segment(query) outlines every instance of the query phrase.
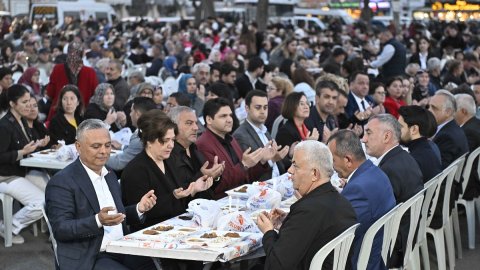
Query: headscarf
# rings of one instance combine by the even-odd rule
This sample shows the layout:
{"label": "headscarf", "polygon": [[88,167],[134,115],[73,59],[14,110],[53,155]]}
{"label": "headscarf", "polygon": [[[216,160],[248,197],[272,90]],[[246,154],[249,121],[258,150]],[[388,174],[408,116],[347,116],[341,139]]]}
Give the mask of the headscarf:
{"label": "headscarf", "polygon": [[78,73],[79,75],[80,70],[83,65],[83,61],[82,59],[83,55],[83,51],[82,44],[77,42],[73,42],[68,45],[66,63],[66,67],[67,75],[69,79],[71,84],[77,85]]}
{"label": "headscarf", "polygon": [[163,65],[168,72],[169,72],[171,76],[176,77],[176,71],[174,67],[174,65],[177,61],[176,57],[174,56],[168,56],[164,61]]}
{"label": "headscarf", "polygon": [[32,76],[39,71],[36,67],[29,67],[31,68],[27,68],[19,79],[18,82],[18,84],[22,84],[30,87],[34,95],[39,96],[41,93],[40,85],[41,84],[32,82]]}
{"label": "headscarf", "polygon": [[152,95],[155,89],[152,84],[144,82],[145,83],[141,83],[133,87],[132,88],[130,91],[130,95],[128,100],[131,100],[141,95],[143,91],[147,89],[152,89]]}
{"label": "headscarf", "polygon": [[108,83],[100,83],[96,88],[94,94],[90,99],[89,103],[93,103],[98,105],[103,111],[107,111],[108,112],[110,108],[105,107],[103,100],[104,97],[107,89],[114,89],[112,85]]}
{"label": "headscarf", "polygon": [[180,79],[179,81],[178,92],[184,93],[188,95],[191,101],[192,107],[195,102],[196,97],[197,97],[196,93],[188,93],[187,88],[187,80],[193,77],[192,74],[183,74]]}

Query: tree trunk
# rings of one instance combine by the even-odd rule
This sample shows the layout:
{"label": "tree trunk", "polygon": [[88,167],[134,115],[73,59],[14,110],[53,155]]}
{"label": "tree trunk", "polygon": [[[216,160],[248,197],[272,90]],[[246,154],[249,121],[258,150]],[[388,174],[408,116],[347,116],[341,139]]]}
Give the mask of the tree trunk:
{"label": "tree trunk", "polygon": [[258,1],[256,17],[256,21],[258,25],[258,31],[263,32],[266,30],[268,21],[268,10],[269,0],[260,0]]}
{"label": "tree trunk", "polygon": [[369,7],[370,0],[363,0],[363,8],[361,12],[361,18],[364,22],[369,23],[370,21],[373,17],[373,13],[371,9]]}
{"label": "tree trunk", "polygon": [[196,8],[195,13],[195,21],[197,25],[203,20],[211,16],[215,16],[214,0],[202,0],[200,6],[193,6]]}

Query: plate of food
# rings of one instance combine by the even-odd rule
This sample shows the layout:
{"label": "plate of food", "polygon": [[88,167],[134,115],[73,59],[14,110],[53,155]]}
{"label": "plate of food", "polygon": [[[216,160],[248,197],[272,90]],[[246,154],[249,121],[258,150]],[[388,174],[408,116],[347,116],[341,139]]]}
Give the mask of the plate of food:
{"label": "plate of food", "polygon": [[[271,213],[271,209],[260,209],[250,213],[250,218],[254,221],[256,222],[257,219],[259,214],[263,212]],[[278,208],[282,211],[288,213],[290,212],[290,209],[288,208]]]}
{"label": "plate of food", "polygon": [[252,233],[241,232],[219,231],[207,231],[188,237],[183,240],[187,245],[194,247],[201,247],[205,248],[209,247],[216,248],[222,248],[237,242],[241,241]]}
{"label": "plate of food", "polygon": [[161,240],[169,241],[184,237],[198,232],[197,228],[186,227],[166,225],[156,225],[158,226],[153,226],[146,229],[133,234],[133,237],[138,238],[145,239],[163,241]]}
{"label": "plate of food", "polygon": [[227,191],[225,193],[233,197],[247,198],[249,197],[248,190],[249,189],[251,185],[249,184],[245,184],[243,185],[238,187]]}
{"label": "plate of food", "polygon": [[56,151],[55,149],[47,149],[33,153],[31,153],[31,156],[36,157],[43,157],[55,155]]}

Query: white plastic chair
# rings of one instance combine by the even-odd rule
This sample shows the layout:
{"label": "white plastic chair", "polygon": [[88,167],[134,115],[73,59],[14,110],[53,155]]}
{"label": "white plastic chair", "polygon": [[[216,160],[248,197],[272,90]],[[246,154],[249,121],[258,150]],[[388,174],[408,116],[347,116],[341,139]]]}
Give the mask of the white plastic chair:
{"label": "white plastic chair", "polygon": [[[452,230],[451,226],[449,210],[450,199],[450,195],[453,181],[459,164],[459,160],[458,159],[444,170],[440,176],[439,180],[440,184],[445,181],[445,188],[443,196],[442,215],[442,225],[439,229],[434,229],[429,226],[426,230],[427,233],[432,235],[435,245],[436,254],[438,265],[438,270],[446,270],[446,265],[445,256],[448,252],[449,266],[450,269],[454,269],[455,261],[455,255]],[[446,247],[445,244],[445,239],[446,241]]]}
{"label": "white plastic chair", "polygon": [[42,212],[48,227],[48,229],[50,233],[50,240],[51,240],[54,252],[56,264],[59,265],[58,261],[57,252],[57,243],[54,237],[53,231],[47,215],[45,209],[45,204],[42,208]]}
{"label": "white plastic chair", "polygon": [[3,213],[4,233],[5,247],[11,247],[12,245],[12,237],[13,239],[12,231],[13,207],[13,197],[10,196],[4,193],[0,193],[0,201],[2,201]]}
{"label": "white plastic chair", "polygon": [[[462,257],[462,246],[461,241],[460,230],[458,214],[458,210],[456,206],[456,202],[455,201],[455,206],[452,210],[450,217],[450,221],[452,225],[452,230],[451,234],[453,239],[454,232],[455,233],[455,237],[454,238],[457,252],[457,256],[460,260]],[[458,183],[460,183],[462,178],[462,173],[465,165],[466,157],[468,153],[465,153],[455,161],[458,164],[454,180]],[[468,178],[467,177],[467,181],[462,181],[464,182],[468,182]]]}
{"label": "white plastic chair", "polygon": [[282,125],[288,120],[281,115],[279,115],[274,121],[272,125],[272,130],[271,134],[272,138],[276,138],[276,136],[281,125]]}
{"label": "white plastic chair", "polygon": [[393,208],[383,216],[370,226],[370,227],[366,232],[363,239],[360,250],[357,265],[357,270],[365,270],[367,267],[374,239],[379,230],[384,229],[383,233],[382,256],[383,261],[386,263],[387,255],[390,255],[395,243],[396,235],[392,236],[391,230],[395,215],[398,208],[401,204],[399,204]]}
{"label": "white plastic chair", "polygon": [[332,240],[324,246],[316,253],[311,262],[309,270],[313,270],[322,269],[322,266],[326,257],[334,250],[333,266],[333,270],[341,270],[345,269],[348,258],[349,251],[355,235],[355,231],[360,224],[357,223],[346,230],[338,236]]}
{"label": "white plastic chair", "polygon": [[[463,199],[463,194],[465,193],[468,182],[470,179],[472,168],[474,162],[480,155],[480,147],[475,150],[469,155],[464,167],[462,175],[463,179],[462,186],[462,194],[460,194],[459,198],[456,202],[455,206],[456,210],[456,213],[459,213],[457,208],[459,204],[463,205],[465,208],[467,220],[468,238],[468,245],[469,249],[475,249],[475,202],[477,205],[477,210],[479,219],[480,221],[480,198],[475,198],[472,200],[468,200]],[[480,166],[477,166],[476,170],[476,174],[480,176]],[[455,235],[456,239],[460,239],[459,238],[456,230]],[[455,225],[455,217],[453,217],[454,223]],[[458,221],[458,214],[457,216],[457,223]]]}
{"label": "white plastic chair", "polygon": [[424,184],[424,198],[420,216],[418,224],[418,231],[416,241],[413,248],[410,259],[410,268],[414,270],[420,270],[420,253],[421,251],[423,265],[423,269],[430,269],[429,256],[427,243],[426,228],[430,223],[433,216],[433,213],[436,207],[441,183],[439,178],[441,173]]}

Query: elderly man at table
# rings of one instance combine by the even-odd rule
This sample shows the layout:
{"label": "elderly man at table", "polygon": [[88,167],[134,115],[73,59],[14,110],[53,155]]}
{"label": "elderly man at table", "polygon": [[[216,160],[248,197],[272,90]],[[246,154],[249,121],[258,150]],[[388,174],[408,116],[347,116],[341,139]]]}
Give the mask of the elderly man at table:
{"label": "elderly man at table", "polygon": [[263,147],[252,152],[250,147],[242,153],[242,150],[236,139],[230,135],[233,125],[233,114],[229,101],[223,98],[216,98],[206,102],[203,109],[203,115],[207,128],[203,134],[197,139],[197,147],[209,163],[214,164],[216,155],[218,158],[218,162],[225,162],[225,169],[219,181],[216,181],[212,187],[214,190],[214,198],[218,199],[226,196],[225,191],[256,180],[270,168],[267,161],[272,158],[272,151]]}
{"label": "elderly man at table", "polygon": [[[370,226],[395,206],[395,199],[392,187],[388,178],[383,171],[366,158],[360,141],[357,135],[351,130],[340,130],[332,135],[329,139],[328,145],[333,155],[333,165],[340,178],[344,179],[345,184],[341,193],[352,205],[355,211],[360,224],[355,233],[355,237],[352,248],[353,252],[352,259],[352,269],[357,269],[357,263],[361,245],[365,234]],[[383,234],[377,234],[374,239],[367,269],[374,270],[387,269],[381,257]]]}
{"label": "elderly man at table", "polygon": [[[362,140],[365,144],[367,154],[373,157],[377,158],[376,164],[388,177],[392,186],[397,204],[405,202],[423,189],[423,176],[418,164],[414,158],[406,151],[402,149],[399,143],[401,136],[401,126],[395,117],[390,114],[381,114],[371,117],[365,129],[364,136]],[[395,247],[389,262],[389,268],[394,268],[402,266],[409,231],[410,217],[409,210],[402,218]]]}
{"label": "elderly man at table", "polygon": [[171,109],[168,114],[170,118],[177,126],[177,132],[173,149],[169,158],[172,162],[177,179],[184,181],[183,186],[187,186],[199,178],[204,175],[210,176],[214,179],[219,179],[225,168],[225,162],[218,163],[218,157],[215,157],[212,165],[207,161],[199,151],[195,143],[197,140],[197,134],[199,129],[198,122],[195,112],[192,108],[185,106],[178,106]]}
{"label": "elderly man at table", "polygon": [[[143,146],[141,141],[138,135],[138,128],[132,135],[129,142],[128,146],[123,147],[123,152],[116,155],[110,157],[107,162],[106,166],[116,171],[120,171],[124,169],[127,164],[138,154],[143,150]],[[133,127],[137,127],[137,122],[140,117],[146,112],[156,108],[156,105],[152,99],[147,97],[134,97],[132,105],[130,115]],[[117,145],[116,149],[117,148],[121,148],[121,145]],[[112,145],[116,143],[119,144],[118,142],[112,142]]]}
{"label": "elderly man at table", "polygon": [[46,189],[46,212],[52,226],[52,232],[57,241],[57,256],[60,269],[153,269],[153,262],[149,258],[106,253],[106,246],[110,241],[122,238],[128,231],[125,219],[137,221],[143,219],[143,214],[151,209],[156,204],[156,196],[151,191],[144,195],[138,204],[124,207],[121,200],[121,192],[116,176],[104,167],[111,150],[111,141],[107,126],[102,121],[95,119],[89,119],[81,123],[77,130],[77,139],[76,146],[79,156],[77,160],[51,178]]}
{"label": "elderly man at table", "polygon": [[[317,251],[348,228],[357,222],[354,210],[349,202],[337,192],[330,182],[330,178],[333,173],[333,166],[332,155],[326,145],[317,141],[307,140],[296,145],[291,166],[288,171],[291,175],[294,189],[302,196],[297,202],[292,205],[288,215],[277,209],[273,210],[270,214],[262,213],[258,216],[257,223],[259,228],[264,234],[262,241],[266,256],[264,269],[272,269],[276,270],[285,269],[309,269],[312,260]],[[323,266],[327,269],[332,268],[332,255],[328,256]],[[279,229],[278,234],[274,229]]]}
{"label": "elderly man at table", "polygon": [[285,173],[285,168],[282,161],[289,151],[289,146],[279,147],[277,145],[273,140],[265,125],[268,114],[268,97],[266,92],[258,90],[253,90],[248,93],[245,99],[245,109],[247,113],[247,118],[232,135],[238,142],[243,151],[251,147],[253,151],[263,147],[271,147],[271,150],[274,151],[274,156],[268,162],[270,169],[256,180],[267,180]]}

